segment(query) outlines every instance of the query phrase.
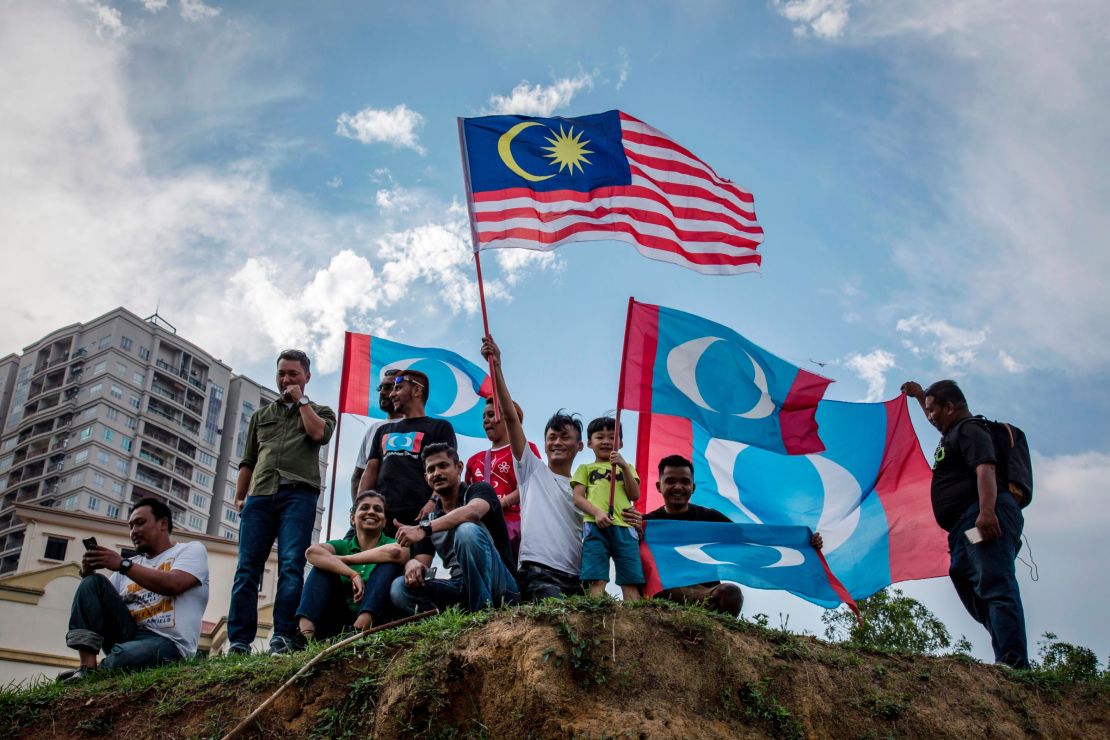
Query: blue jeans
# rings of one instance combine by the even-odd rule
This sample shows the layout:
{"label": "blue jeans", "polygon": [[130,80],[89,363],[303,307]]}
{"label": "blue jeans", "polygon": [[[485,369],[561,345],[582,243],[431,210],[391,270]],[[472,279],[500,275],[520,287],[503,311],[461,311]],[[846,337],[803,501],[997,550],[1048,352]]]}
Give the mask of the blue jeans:
{"label": "blue jeans", "polygon": [[392,582],[402,571],[401,565],[393,563],[375,565],[364,585],[364,594],[357,612],[351,610],[348,601],[351,591],[350,584],[342,582],[339,575],[314,567],[306,578],[297,615],[314,623],[316,639],[326,639],[337,635],[344,629],[352,626],[359,613],[370,612],[375,626],[389,621],[393,614],[390,592]]}
{"label": "blue jeans", "polygon": [[403,613],[410,614],[435,608],[442,609],[461,603],[467,611],[477,611],[492,605],[512,604],[518,602],[520,597],[517,583],[497,552],[487,531],[478,524],[466,522],[457,527],[454,538],[455,554],[462,576],[448,580],[430,579],[421,587],[408,587],[403,576],[394,580],[390,593],[393,604]]}
{"label": "blue jeans", "polygon": [[69,648],[87,650],[98,653],[103,649],[107,657],[100,663],[102,668],[138,669],[177,660],[183,657],[178,648],[171,640],[135,623],[123,599],[106,577],[99,573],[83,577],[74,596],[66,641]]}
{"label": "blue jeans", "polygon": [[968,612],[990,632],[996,662],[1023,669],[1029,667],[1024,616],[1014,564],[1021,545],[1023,518],[1019,505],[1010,493],[999,491],[995,509],[1002,532],[1000,539],[971,544],[963,533],[974,526],[979,513],[979,506],[977,502],[964,513],[956,526],[948,535],[951,556],[950,577],[960,598]]}
{"label": "blue jeans", "polygon": [[294,639],[298,633],[295,615],[301,597],[306,561],[305,553],[311,542],[312,531],[315,520],[318,491],[307,486],[281,487],[272,495],[249,495],[241,514],[238,566],[234,576],[228,620],[228,636],[230,644],[248,646],[256,639],[260,582],[268,556],[276,538],[278,545],[278,565],[277,586],[274,604],[274,628],[271,644],[280,641],[276,638]]}

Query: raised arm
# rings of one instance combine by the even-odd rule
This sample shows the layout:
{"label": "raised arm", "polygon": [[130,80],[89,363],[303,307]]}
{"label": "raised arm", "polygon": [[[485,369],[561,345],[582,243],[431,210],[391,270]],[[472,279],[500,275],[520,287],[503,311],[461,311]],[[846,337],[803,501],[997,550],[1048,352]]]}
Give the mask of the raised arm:
{"label": "raised arm", "polygon": [[499,401],[501,414],[506,423],[512,452],[515,459],[521,460],[528,451],[527,440],[519,417],[505,381],[501,365],[501,351],[491,336],[486,336],[483,340],[481,351],[483,357],[492,362],[495,383]]}
{"label": "raised arm", "polygon": [[925,395],[924,390],[920,384],[914,381],[908,381],[902,384],[901,389],[902,393],[917,400],[924,412],[925,406]]}

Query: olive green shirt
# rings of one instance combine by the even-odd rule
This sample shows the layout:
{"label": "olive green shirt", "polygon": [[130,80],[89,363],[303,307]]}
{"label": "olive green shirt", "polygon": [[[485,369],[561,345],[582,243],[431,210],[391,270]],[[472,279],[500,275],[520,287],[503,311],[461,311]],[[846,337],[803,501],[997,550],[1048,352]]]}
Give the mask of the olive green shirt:
{"label": "olive green shirt", "polygon": [[297,404],[288,410],[284,403],[279,400],[260,408],[249,420],[246,445],[240,466],[253,468],[248,495],[274,495],[282,479],[303,483],[317,490],[321,489],[319,454],[321,447],[328,444],[336,424],[336,416],[329,407],[310,402],[312,409],[326,422],[322,442],[315,442],[308,437]]}

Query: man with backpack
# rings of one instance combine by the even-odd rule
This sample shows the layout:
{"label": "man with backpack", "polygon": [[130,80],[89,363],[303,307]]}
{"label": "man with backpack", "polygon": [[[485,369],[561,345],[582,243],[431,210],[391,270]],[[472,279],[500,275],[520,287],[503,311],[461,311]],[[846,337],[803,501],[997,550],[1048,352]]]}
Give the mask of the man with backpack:
{"label": "man with backpack", "polygon": [[1015,559],[1020,548],[1023,525],[1022,507],[1028,504],[1032,493],[1028,451],[1023,433],[1014,427],[971,414],[964,394],[953,380],[941,380],[924,389],[912,380],[902,385],[902,392],[918,400],[931,424],[943,434],[935,452],[931,493],[932,506],[937,523],[947,531],[951,556],[950,577],[966,610],[990,632],[996,662],[1018,669],[1029,669],[1024,615],[1015,570]]}

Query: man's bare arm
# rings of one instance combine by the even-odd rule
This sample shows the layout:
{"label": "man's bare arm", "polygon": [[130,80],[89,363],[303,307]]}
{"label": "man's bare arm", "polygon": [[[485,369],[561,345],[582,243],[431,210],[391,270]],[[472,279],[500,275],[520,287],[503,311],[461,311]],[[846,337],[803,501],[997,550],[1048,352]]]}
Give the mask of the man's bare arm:
{"label": "man's bare arm", "polygon": [[511,450],[515,459],[521,460],[528,451],[527,441],[520,418],[517,413],[503,375],[501,364],[501,352],[498,346],[491,337],[487,336],[483,340],[481,351],[484,358],[491,359],[495,375],[495,381],[502,418],[505,420],[510,441]]}

